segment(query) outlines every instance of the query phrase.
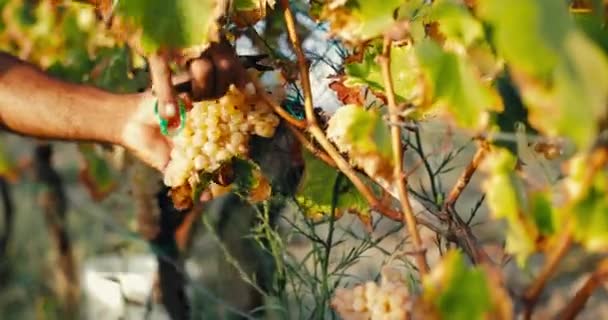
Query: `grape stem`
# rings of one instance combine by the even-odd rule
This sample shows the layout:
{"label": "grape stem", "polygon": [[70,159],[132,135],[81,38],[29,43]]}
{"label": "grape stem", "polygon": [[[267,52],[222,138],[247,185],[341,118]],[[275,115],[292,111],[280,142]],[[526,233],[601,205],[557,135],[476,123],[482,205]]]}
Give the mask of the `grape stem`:
{"label": "grape stem", "polygon": [[[408,193],[407,182],[407,176],[404,172],[403,167],[403,149],[401,127],[397,125],[391,125],[391,136],[394,166],[393,173],[393,182],[397,184],[398,196],[403,212],[403,222],[406,227],[407,232],[412,238],[414,246],[414,254],[419,272],[423,275],[427,274],[429,270],[429,266],[426,257],[426,251],[422,242]],[[385,94],[387,99],[390,119],[391,123],[398,123],[400,120],[398,107],[396,101],[391,71],[390,69],[392,41],[387,37],[385,37],[382,54],[378,56],[385,89]]]}
{"label": "grape stem", "polygon": [[284,18],[286,23],[288,35],[293,48],[296,54],[301,82],[304,95],[304,105],[308,131],[311,135],[320,145],[327,154],[335,163],[338,169],[345,174],[369,204],[371,208],[392,219],[400,217],[400,213],[394,211],[379,201],[369,187],[365,184],[357,173],[341,155],[325,135],[323,131],[318,124],[314,110],[311,85],[309,76],[307,60],[303,52],[300,42],[299,37],[296,32],[295,21],[292,11],[289,4],[289,0],[281,0],[281,5],[284,11]]}

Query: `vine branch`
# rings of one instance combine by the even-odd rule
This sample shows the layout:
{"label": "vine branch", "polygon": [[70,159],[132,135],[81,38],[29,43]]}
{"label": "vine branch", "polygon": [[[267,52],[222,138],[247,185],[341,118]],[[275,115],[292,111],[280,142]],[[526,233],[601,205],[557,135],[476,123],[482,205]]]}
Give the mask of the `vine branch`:
{"label": "vine branch", "polygon": [[272,108],[275,113],[289,124],[294,127],[301,129],[306,129],[308,125],[307,125],[306,121],[303,121],[295,118],[288,112],[278,104],[268,95],[263,87],[258,80],[252,77],[253,81],[256,91],[259,96],[266,104]]}
{"label": "vine branch", "polygon": [[300,78],[304,95],[304,103],[306,119],[308,124],[307,129],[314,139],[318,142],[328,155],[335,163],[338,169],[345,174],[370,205],[372,209],[374,209],[384,214],[390,213],[390,209],[383,205],[375,196],[372,191],[362,180],[357,173],[341,155],[324,134],[323,130],[319,127],[314,110],[311,85],[310,80],[307,60],[303,52],[299,38],[296,32],[295,20],[289,4],[289,0],[281,0],[281,5],[284,11],[284,17],[286,24],[289,38],[297,57]]}
{"label": "vine branch", "polygon": [[526,304],[524,312],[524,319],[528,320],[531,319],[537,301],[547,282],[555,272],[559,263],[565,255],[572,243],[572,237],[568,226],[567,229],[559,240],[559,241],[549,254],[548,258],[539,275],[524,294],[524,300]]}
{"label": "vine branch", "polygon": [[598,265],[596,269],[586,281],[582,287],[578,290],[573,298],[560,314],[560,319],[567,320],[575,319],[575,318],[585,306],[586,303],[596,289],[606,281],[608,277],[608,259],[603,259]]}
{"label": "vine branch", "polygon": [[473,158],[459,177],[456,183],[451,190],[448,195],[444,204],[443,209],[446,213],[451,211],[448,209],[453,209],[458,199],[468,184],[481,163],[485,158],[489,150],[489,144],[485,141],[482,140]]}
{"label": "vine branch", "polygon": [[315,156],[323,161],[328,165],[332,167],[337,168],[335,161],[326,153],[313,144],[310,140],[306,135],[296,128],[294,126],[288,125],[289,130],[291,131],[300,144],[306,148],[310,152]]}
{"label": "vine branch", "polygon": [[[568,224],[565,228],[562,238],[549,254],[548,260],[539,276],[524,294],[524,299],[526,303],[526,308],[524,311],[524,319],[531,319],[532,314],[538,298],[542,292],[545,285],[548,280],[554,273],[558,264],[572,244],[572,225]],[[585,173],[583,180],[583,186],[590,186],[596,173],[608,163],[608,150],[605,148],[597,148],[590,153],[588,157],[589,168]],[[585,300],[582,295],[579,299],[584,305]],[[575,304],[570,312],[576,311],[577,305]],[[601,265],[599,266],[603,268],[608,268]],[[583,291],[580,295],[586,294]],[[581,303],[573,301],[572,303]]]}
{"label": "vine branch", "polygon": [[[391,136],[394,166],[393,179],[398,188],[398,195],[403,213],[403,222],[406,226],[409,233],[412,237],[416,255],[415,255],[418,268],[423,275],[429,272],[429,267],[426,258],[426,253],[418,230],[416,221],[409,198],[407,186],[407,178],[403,170],[403,150],[401,129],[398,125],[391,125]],[[390,66],[391,57],[390,52],[392,41],[387,38],[384,42],[383,53],[379,58],[381,69],[389,110],[390,121],[394,123],[399,122],[399,111],[396,102]]]}

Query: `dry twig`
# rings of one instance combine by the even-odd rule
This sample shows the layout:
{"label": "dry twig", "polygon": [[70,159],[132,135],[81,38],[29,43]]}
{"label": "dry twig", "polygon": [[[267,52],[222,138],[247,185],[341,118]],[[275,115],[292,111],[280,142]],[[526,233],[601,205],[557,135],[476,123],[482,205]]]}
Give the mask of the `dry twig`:
{"label": "dry twig", "polygon": [[470,181],[472,177],[487,154],[489,150],[489,144],[485,141],[481,141],[479,146],[473,158],[459,177],[456,183],[449,193],[447,197],[443,207],[445,212],[449,213],[449,209],[453,209],[458,199]]}
{"label": "dry twig", "polygon": [[572,238],[570,230],[566,230],[562,237],[549,253],[547,260],[539,275],[524,294],[524,300],[526,304],[524,312],[524,319],[528,320],[531,319],[537,301],[548,280],[552,277],[556,270],[559,263],[566,254],[572,243]]}

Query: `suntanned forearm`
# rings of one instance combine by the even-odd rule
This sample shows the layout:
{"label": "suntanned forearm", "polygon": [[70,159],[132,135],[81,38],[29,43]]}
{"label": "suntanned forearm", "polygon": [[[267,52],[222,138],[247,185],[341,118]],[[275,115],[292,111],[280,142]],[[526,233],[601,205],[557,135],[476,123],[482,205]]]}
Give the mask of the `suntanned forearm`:
{"label": "suntanned forearm", "polygon": [[49,76],[40,70],[9,55],[0,52],[0,124],[14,132],[39,138],[121,143],[123,130],[125,123],[137,107],[143,100],[143,94],[115,94],[103,91],[92,87],[68,83]]}

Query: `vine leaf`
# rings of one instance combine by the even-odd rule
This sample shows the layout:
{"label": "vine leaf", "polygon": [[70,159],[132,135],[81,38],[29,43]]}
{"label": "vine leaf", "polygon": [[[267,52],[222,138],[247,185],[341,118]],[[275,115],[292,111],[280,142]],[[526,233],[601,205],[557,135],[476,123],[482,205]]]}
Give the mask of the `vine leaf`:
{"label": "vine leaf", "polygon": [[525,265],[527,258],[539,249],[538,246],[544,244],[543,240],[551,240],[551,237],[561,230],[561,213],[552,207],[550,190],[527,190],[523,180],[517,174],[515,170],[518,162],[517,158],[506,150],[497,148],[487,157],[481,167],[489,174],[483,186],[486,193],[488,207],[493,216],[498,219],[503,219],[507,222],[506,251],[515,255],[518,265]]}
{"label": "vine leaf", "polygon": [[564,2],[549,0],[530,1],[524,0],[515,0],[508,3],[498,0],[481,1],[477,7],[481,17],[493,25],[493,40],[502,56],[515,66],[525,72],[540,77],[549,76],[557,65],[559,60],[559,50],[564,42],[567,31],[572,25]]}
{"label": "vine leaf", "polygon": [[361,24],[360,29],[361,39],[368,39],[376,37],[382,34],[385,30],[391,26],[394,21],[393,17],[395,10],[404,2],[400,0],[372,1],[362,0],[358,0],[358,10],[354,10],[354,16],[358,18]]}
{"label": "vine leaf", "polygon": [[367,110],[363,107],[351,104],[339,108],[328,122],[327,135],[329,139],[335,142],[340,151],[348,154],[351,162],[371,176],[380,176],[388,181],[392,178],[393,163],[392,150],[389,127],[383,119],[378,111],[371,109]]}
{"label": "vine leaf", "polygon": [[473,66],[460,55],[444,51],[434,41],[426,40],[416,45],[416,51],[420,66],[430,92],[428,94],[431,98],[432,109],[440,110],[452,116],[458,125],[464,128],[475,129],[480,129],[487,125],[488,119],[488,111],[502,111],[502,104],[496,91],[488,84],[481,80]]}
{"label": "vine leaf", "polygon": [[[576,23],[578,28],[597,45],[603,49],[604,53],[608,53],[608,33],[605,32],[604,26],[604,22],[603,13],[598,15],[597,12],[603,12],[603,8],[602,11],[598,10],[596,12],[588,13],[573,13],[574,19]],[[601,3],[599,4],[603,7]]]}
{"label": "vine leaf", "polygon": [[362,0],[339,0],[335,1],[327,1],[321,9],[320,18],[329,21],[333,32],[347,41],[354,42],[360,42],[380,36],[394,23],[394,13],[403,4],[403,0],[370,1]]}
{"label": "vine leaf", "polygon": [[438,28],[442,35],[449,40],[457,41],[467,47],[484,38],[484,32],[482,24],[471,15],[467,7],[461,1],[447,0],[434,1],[428,15],[428,19],[437,22]]}
{"label": "vine leaf", "polygon": [[574,237],[590,251],[603,251],[608,250],[608,173],[604,170],[597,172],[593,177],[590,183],[584,183],[588,168],[585,157],[577,156],[571,160],[571,174],[568,179],[567,184],[571,192],[572,200],[570,206],[565,206],[565,210],[574,217]]}
{"label": "vine leaf", "polygon": [[175,48],[182,48],[205,44],[208,42],[211,30],[219,13],[216,7],[218,1],[214,0],[130,0],[118,2],[117,13],[124,16],[141,29],[141,46],[147,52],[153,52],[162,47]]}
{"label": "vine leaf", "polygon": [[141,89],[146,87],[149,81],[149,76],[146,71],[136,70],[131,77],[130,72],[130,53],[127,47],[118,47],[114,48],[102,48],[98,54],[96,66],[91,73],[89,81],[98,87],[115,92],[126,93],[136,92]]}
{"label": "vine leaf", "polygon": [[[307,216],[314,219],[318,219],[331,214],[334,186],[340,174],[340,172],[318,159],[307,151],[303,150],[303,157],[305,165],[304,172],[296,196],[296,200],[300,206],[304,209]],[[348,179],[339,179],[343,182],[338,187],[339,194],[337,196],[336,217],[341,217],[345,211],[352,212],[360,216],[362,221],[369,221],[371,224],[371,217],[369,213],[370,208],[364,197],[360,194]]]}
{"label": "vine leaf", "polygon": [[241,27],[245,27],[253,25],[259,21],[265,18],[267,14],[267,7],[273,8],[275,4],[275,0],[232,0],[231,16],[232,20],[237,26]]}
{"label": "vine leaf", "polygon": [[[391,53],[391,71],[394,76],[394,90],[397,97],[398,101],[411,101],[420,96],[420,78],[417,73],[415,64],[412,63],[413,51],[411,46],[393,46]],[[381,48],[377,46],[368,46],[360,62],[354,62],[345,64],[345,79],[344,84],[348,87],[354,87],[367,86],[378,96],[384,96],[384,86],[380,67],[375,58],[380,54]]]}
{"label": "vine leaf", "polygon": [[548,192],[537,191],[529,193],[529,203],[530,211],[534,223],[537,227],[539,234],[543,236],[550,236],[557,233],[559,231],[561,219],[560,220],[561,215],[556,211],[551,202],[550,193]]}
{"label": "vine leaf", "polygon": [[606,106],[608,99],[608,60],[603,51],[578,28],[568,13],[566,3],[552,0],[529,1],[519,0],[507,4],[498,0],[489,0],[479,4],[479,15],[492,26],[494,42],[500,55],[504,57],[511,67],[525,103],[530,113],[529,120],[534,127],[543,133],[554,136],[561,135],[571,138],[579,148],[586,149],[591,145],[599,130],[599,122],[607,115]]}
{"label": "vine leaf", "polygon": [[[467,266],[462,254],[458,251],[449,251],[443,258],[430,274],[422,279],[423,293],[422,298],[424,303],[433,306],[436,312],[440,315],[439,319],[464,320],[486,319],[489,313],[493,308],[493,294],[490,290],[490,285],[487,278],[482,269]],[[475,304],[470,302],[475,300]]]}

